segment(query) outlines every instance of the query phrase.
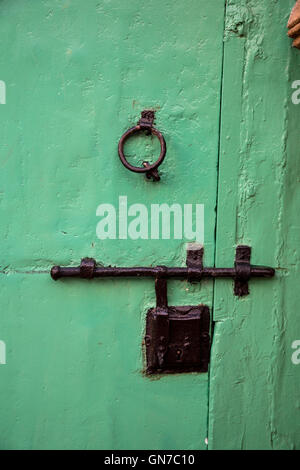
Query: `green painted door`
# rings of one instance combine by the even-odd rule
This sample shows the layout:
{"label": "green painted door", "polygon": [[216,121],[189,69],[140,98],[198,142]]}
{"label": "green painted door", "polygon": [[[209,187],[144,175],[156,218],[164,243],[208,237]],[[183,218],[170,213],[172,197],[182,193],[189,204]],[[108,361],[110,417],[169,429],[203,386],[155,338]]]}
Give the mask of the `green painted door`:
{"label": "green painted door", "polygon": [[[0,164],[1,251],[0,256],[0,449],[111,449],[300,448],[299,409],[300,333],[297,320],[299,300],[299,200],[298,109],[292,96],[300,76],[300,54],[291,50],[285,27],[294,1],[246,0],[129,1],[115,0],[1,0],[0,5],[0,115],[1,119]],[[99,238],[100,204],[111,204],[118,219],[120,196],[134,212],[134,204],[142,204],[150,214],[152,204],[204,204],[205,265],[232,266],[236,244],[252,245],[252,262],[276,267],[275,279],[250,281],[250,295],[242,299],[234,297],[231,280],[204,281],[199,284],[170,280],[168,293],[170,305],[209,305],[213,319],[213,337],[210,373],[176,374],[150,378],[146,376],[143,343],[146,311],[155,305],[154,283],[151,279],[52,280],[49,273],[52,265],[77,266],[83,256],[93,257],[104,265],[135,266],[184,266],[187,236],[145,237],[119,233],[119,219],[115,238]],[[156,127],[165,134],[168,156],[160,168],[161,182],[154,183],[123,168],[116,152],[120,136],[139,119],[142,109],[156,110]],[[142,135],[129,141],[125,151],[133,164],[154,160],[159,150],[157,140]]]}
{"label": "green painted door", "polygon": [[299,325],[300,279],[300,216],[299,103],[300,55],[298,50],[292,50],[286,27],[295,0],[283,1],[229,0],[227,4],[224,37],[224,57],[218,203],[216,265],[231,265],[235,244],[244,243],[252,246],[252,262],[276,267],[276,276],[269,281],[251,280],[250,295],[242,299],[231,296],[231,284],[221,281],[216,283],[214,297],[214,336],[211,359],[209,411],[209,449],[300,449],[300,403],[299,399],[300,377],[300,329]]}
{"label": "green painted door", "polygon": [[[100,204],[110,204],[118,210],[119,196],[126,196],[128,205],[140,203],[150,210],[151,204],[205,204],[205,262],[214,264],[220,101],[224,12],[224,1],[209,3],[197,0],[178,1],[66,0],[25,1],[3,0],[1,4],[1,78],[6,84],[6,104],[1,107],[1,194],[2,220],[0,340],[5,341],[7,352],[6,365],[0,367],[1,395],[0,448],[103,448],[204,449],[208,430],[208,374],[180,374],[153,379],[145,377],[142,347],[147,309],[155,305],[154,280],[116,279],[87,282],[78,280],[52,281],[48,273],[52,265],[78,265],[82,257],[89,256],[106,265],[135,266],[166,265],[185,266],[186,239],[131,239],[98,239],[96,229],[101,218],[95,214]],[[117,152],[118,140],[126,129],[135,124],[144,108],[156,109],[156,125],[164,134],[168,148],[166,160],[160,168],[161,181],[156,184],[125,169],[120,163]],[[169,304],[174,305],[212,304],[213,284],[205,281],[201,286],[175,281],[169,283]],[[142,136],[129,142],[126,151],[133,163],[157,157],[157,141]]]}

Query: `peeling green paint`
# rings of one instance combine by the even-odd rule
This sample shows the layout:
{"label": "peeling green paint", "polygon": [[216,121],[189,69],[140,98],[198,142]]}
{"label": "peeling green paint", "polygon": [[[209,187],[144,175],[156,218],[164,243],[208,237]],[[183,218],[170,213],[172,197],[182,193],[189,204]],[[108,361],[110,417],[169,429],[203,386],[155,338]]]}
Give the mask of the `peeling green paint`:
{"label": "peeling green paint", "polygon": [[298,107],[292,104],[292,83],[299,75],[300,56],[290,46],[286,33],[286,24],[293,2],[241,1],[227,1],[226,25],[245,24],[245,35],[239,38],[233,27],[228,27],[224,53],[224,65],[217,229],[217,265],[230,264],[236,244],[243,242],[253,246],[253,264],[263,263],[277,267],[276,278],[265,283],[250,281],[251,296],[241,300],[230,296],[230,286],[221,281],[215,284],[214,317],[215,323],[210,382],[209,447],[215,449],[300,449],[299,388],[300,369],[291,362],[292,342],[300,337],[298,317],[299,291],[299,249],[300,243],[299,220],[299,182]]}

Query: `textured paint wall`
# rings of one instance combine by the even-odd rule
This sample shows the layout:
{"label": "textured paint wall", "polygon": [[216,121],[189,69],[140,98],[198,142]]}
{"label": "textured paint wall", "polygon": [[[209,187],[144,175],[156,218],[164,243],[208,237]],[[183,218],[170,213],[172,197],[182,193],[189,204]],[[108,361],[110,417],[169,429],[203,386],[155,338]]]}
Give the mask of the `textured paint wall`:
{"label": "textured paint wall", "polygon": [[[96,208],[101,203],[117,204],[119,195],[128,195],[128,203],[205,203],[205,258],[208,265],[213,263],[215,244],[214,240],[224,0],[209,4],[203,0],[191,0],[187,2],[122,0],[42,0],[3,0],[0,4],[0,70],[7,87],[7,103],[1,107],[0,174],[1,218],[0,286],[1,292],[0,338],[7,344],[7,364],[0,367],[0,448],[204,448],[207,435],[208,374],[191,374],[151,380],[144,377],[141,347],[146,309],[155,303],[153,282],[140,280],[107,280],[99,282],[63,281],[55,283],[50,279],[49,270],[53,264],[77,265],[82,256],[91,256],[104,263],[124,265],[183,264],[185,259],[185,242],[178,240],[115,240],[101,241],[96,238]],[[142,177],[129,172],[120,164],[117,154],[117,142],[123,132],[139,118],[140,111],[147,107],[157,108],[157,126],[165,135],[168,148],[167,158],[161,168],[162,179],[158,186],[150,183]],[[170,303],[182,305],[203,302],[212,304],[213,283],[191,286],[184,282],[171,282],[169,291]],[[152,154],[156,145],[141,138],[136,150]],[[133,143],[128,150],[132,154]]]}
{"label": "textured paint wall", "polygon": [[286,36],[286,23],[294,1],[243,1],[231,0],[227,2],[225,33],[222,113],[216,259],[218,265],[230,264],[234,253],[234,245],[241,242],[253,245],[253,263],[272,265],[277,268],[276,278],[266,282],[255,281],[250,283],[251,295],[244,299],[234,299],[231,294],[231,286],[222,282],[216,283],[214,312],[215,330],[210,381],[209,448],[248,449],[300,449],[299,406],[300,367],[292,363],[292,342],[300,338],[299,320],[300,236],[299,211],[300,198],[299,175],[300,168],[299,151],[299,107],[292,104],[292,83],[300,77],[300,51],[292,50],[290,41]]}

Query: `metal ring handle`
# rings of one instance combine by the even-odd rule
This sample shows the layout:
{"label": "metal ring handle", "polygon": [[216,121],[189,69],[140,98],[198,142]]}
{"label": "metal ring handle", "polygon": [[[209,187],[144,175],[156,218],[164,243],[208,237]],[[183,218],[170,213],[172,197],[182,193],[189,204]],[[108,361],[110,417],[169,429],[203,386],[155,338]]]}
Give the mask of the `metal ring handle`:
{"label": "metal ring handle", "polygon": [[[155,181],[160,179],[156,170],[163,161],[165,157],[166,153],[166,143],[162,133],[152,126],[154,118],[154,112],[148,111],[143,111],[142,116],[140,120],[137,125],[127,130],[122,136],[119,142],[118,149],[119,156],[122,163],[127,169],[133,172],[138,173],[146,173],[149,178],[152,177]],[[129,163],[126,158],[124,152],[124,146],[125,142],[130,136],[143,130],[147,131],[159,139],[161,149],[159,157],[157,161],[151,165],[147,162],[143,163],[144,167],[137,167]]]}

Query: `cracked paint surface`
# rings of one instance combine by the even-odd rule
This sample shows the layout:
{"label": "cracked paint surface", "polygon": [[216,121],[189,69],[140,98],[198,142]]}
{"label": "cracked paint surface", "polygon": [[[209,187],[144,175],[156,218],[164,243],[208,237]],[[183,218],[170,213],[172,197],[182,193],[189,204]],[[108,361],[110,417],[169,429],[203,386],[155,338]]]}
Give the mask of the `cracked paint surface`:
{"label": "cracked paint surface", "polygon": [[233,449],[300,449],[299,387],[300,371],[291,361],[293,339],[300,337],[298,317],[299,293],[299,268],[300,254],[299,209],[300,197],[299,180],[298,109],[291,101],[292,83],[299,75],[300,56],[290,48],[289,39],[285,37],[286,24],[293,2],[241,1],[229,0],[226,9],[219,183],[216,265],[230,264],[236,244],[243,242],[252,246],[252,259],[254,264],[263,263],[277,268],[276,277],[268,283],[250,282],[250,297],[240,300],[230,296],[230,286],[220,283],[215,284],[214,311],[215,327],[210,380],[209,448]]}

